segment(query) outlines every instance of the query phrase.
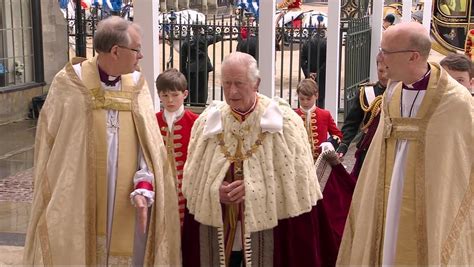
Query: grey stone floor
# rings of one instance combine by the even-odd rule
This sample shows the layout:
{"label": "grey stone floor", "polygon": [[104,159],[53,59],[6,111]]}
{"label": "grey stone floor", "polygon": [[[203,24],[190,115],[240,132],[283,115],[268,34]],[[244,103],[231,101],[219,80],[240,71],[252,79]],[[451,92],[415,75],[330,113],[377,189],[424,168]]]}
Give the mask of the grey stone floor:
{"label": "grey stone floor", "polygon": [[5,177],[18,173],[18,172],[33,167],[33,150],[36,126],[36,120],[24,120],[21,121],[0,125],[0,181]]}
{"label": "grey stone floor", "polygon": [[25,235],[31,201],[33,184],[32,180],[33,152],[36,124],[36,120],[25,120],[21,121],[0,125],[0,266],[16,265],[21,263]]}

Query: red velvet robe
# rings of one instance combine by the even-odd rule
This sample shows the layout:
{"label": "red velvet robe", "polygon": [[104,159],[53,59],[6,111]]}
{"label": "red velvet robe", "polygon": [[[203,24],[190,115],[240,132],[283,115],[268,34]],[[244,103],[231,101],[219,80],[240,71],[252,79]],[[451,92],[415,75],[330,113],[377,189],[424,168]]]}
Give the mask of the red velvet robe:
{"label": "red velvet robe", "polygon": [[[326,248],[334,251],[337,254],[344,229],[346,219],[348,214],[356,180],[348,173],[341,163],[333,167],[323,192],[323,199],[318,201],[318,205],[326,212],[325,217],[327,217],[330,225],[325,230],[332,233],[336,242],[333,247]],[[302,118],[305,123],[313,150],[313,155],[316,160],[320,153],[320,144],[328,139],[328,134],[338,136],[342,141],[342,133],[337,127],[329,111],[317,107],[311,114],[311,124],[309,128],[306,123],[307,117],[306,113],[300,109],[295,110]]]}
{"label": "red velvet robe", "polygon": [[178,188],[178,201],[181,225],[183,224],[184,214],[186,205],[186,201],[181,191],[183,174],[184,163],[186,162],[187,156],[187,151],[192,127],[195,121],[199,116],[191,111],[185,110],[182,116],[176,119],[171,129],[169,127],[165,119],[163,111],[158,112],[156,115],[164,142],[167,149],[168,157],[175,169],[174,171]]}

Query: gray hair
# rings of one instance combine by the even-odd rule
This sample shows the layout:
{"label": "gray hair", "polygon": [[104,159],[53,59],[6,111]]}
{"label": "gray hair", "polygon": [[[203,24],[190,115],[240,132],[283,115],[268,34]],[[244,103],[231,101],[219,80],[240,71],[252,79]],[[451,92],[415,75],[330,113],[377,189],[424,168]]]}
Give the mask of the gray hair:
{"label": "gray hair", "polygon": [[431,41],[428,36],[415,34],[412,34],[409,38],[410,46],[418,50],[422,57],[427,59],[429,55],[431,50]]}
{"label": "gray hair", "polygon": [[234,52],[229,54],[224,58],[224,59],[221,64],[221,69],[225,67],[227,65],[243,65],[248,67],[248,71],[247,75],[249,80],[253,82],[257,82],[260,78],[260,74],[257,63],[256,59],[252,56],[246,53],[238,52]]}
{"label": "gray hair", "polygon": [[128,31],[128,27],[132,27],[141,33],[141,30],[139,26],[127,20],[117,16],[111,16],[99,22],[94,38],[93,43],[95,50],[99,53],[107,53],[111,50],[114,45],[118,45],[129,46],[131,41]]}

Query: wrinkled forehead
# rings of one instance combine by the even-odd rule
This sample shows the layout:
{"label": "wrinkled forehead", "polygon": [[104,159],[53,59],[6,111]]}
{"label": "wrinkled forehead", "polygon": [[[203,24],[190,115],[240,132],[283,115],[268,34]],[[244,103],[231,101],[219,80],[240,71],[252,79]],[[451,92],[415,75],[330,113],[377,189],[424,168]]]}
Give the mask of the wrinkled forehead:
{"label": "wrinkled forehead", "polygon": [[228,65],[223,65],[222,70],[222,80],[229,81],[234,81],[232,80],[239,81],[247,81],[248,79],[248,70],[242,65],[230,64],[226,64]]}

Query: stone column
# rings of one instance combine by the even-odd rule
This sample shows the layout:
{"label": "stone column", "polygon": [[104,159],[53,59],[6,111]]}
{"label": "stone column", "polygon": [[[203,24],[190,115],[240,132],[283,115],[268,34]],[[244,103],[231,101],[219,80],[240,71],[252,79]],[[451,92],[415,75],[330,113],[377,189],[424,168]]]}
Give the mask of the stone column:
{"label": "stone column", "polygon": [[217,0],[207,0],[207,5],[208,9],[217,9]]}
{"label": "stone column", "polygon": [[44,71],[44,76],[46,84],[50,84],[56,73],[68,62],[68,48],[67,23],[63,15],[60,10],[57,0],[47,0],[41,2],[42,29],[43,39],[43,49]]}
{"label": "stone column", "polygon": [[201,2],[201,6],[202,10],[207,10],[208,8],[208,1],[206,0],[202,0]]}
{"label": "stone column", "polygon": [[160,106],[158,95],[155,88],[155,80],[159,73],[159,65],[160,59],[159,48],[158,7],[159,3],[156,1],[137,1],[134,5],[134,22],[138,23],[142,28],[143,31],[142,36],[142,52],[144,56],[140,63],[141,69],[150,90],[150,92],[154,100],[155,110],[158,111]]}
{"label": "stone column", "polygon": [[259,41],[258,58],[261,81],[259,89],[260,93],[272,98],[275,94],[275,20],[275,0],[266,0],[264,1],[260,1],[259,14],[259,33],[258,31]]}
{"label": "stone column", "polygon": [[338,116],[339,96],[339,89],[340,83],[339,76],[340,68],[339,70],[340,47],[340,37],[339,32],[340,26],[341,4],[341,0],[332,0],[328,2],[328,16],[327,39],[327,50],[326,65],[326,85],[325,108],[330,111],[331,115],[337,121]]}
{"label": "stone column", "polygon": [[402,22],[409,22],[411,21],[412,7],[412,0],[403,0],[402,3]]}
{"label": "stone column", "polygon": [[370,81],[377,81],[378,79],[376,62],[376,58],[378,54],[381,40],[382,33],[383,15],[383,9],[384,5],[383,1],[373,1],[373,10],[371,28],[372,26],[371,33],[371,49],[370,72]]}
{"label": "stone column", "polygon": [[[426,0],[424,1],[423,14],[423,25],[426,29],[429,33],[430,32],[430,28],[432,16],[432,0]],[[471,5],[474,4],[474,3],[471,2]],[[472,17],[474,14],[471,14]]]}
{"label": "stone column", "polygon": [[167,0],[160,0],[160,11],[163,12],[167,12]]}
{"label": "stone column", "polygon": [[189,9],[189,0],[179,0],[179,10]]}

